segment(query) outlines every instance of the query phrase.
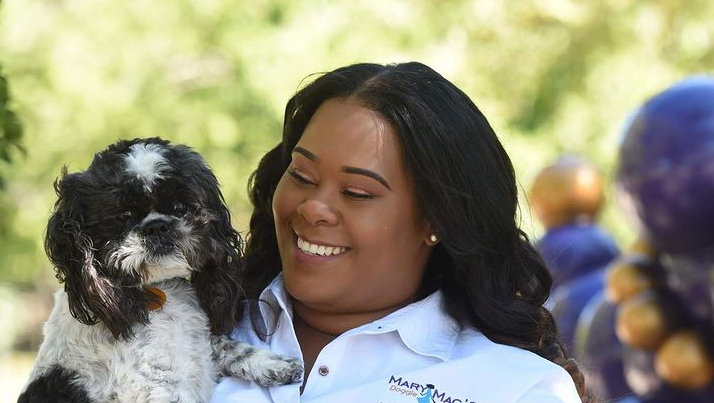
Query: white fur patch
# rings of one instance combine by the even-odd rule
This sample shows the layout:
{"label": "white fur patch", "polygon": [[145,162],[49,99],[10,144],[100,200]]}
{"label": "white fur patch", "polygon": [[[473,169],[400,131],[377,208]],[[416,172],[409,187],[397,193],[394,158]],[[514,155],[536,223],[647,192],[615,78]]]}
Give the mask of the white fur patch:
{"label": "white fur patch", "polygon": [[151,191],[152,187],[156,180],[163,178],[162,173],[167,166],[166,160],[163,155],[165,151],[162,146],[154,144],[140,144],[132,145],[128,154],[124,157],[126,165],[126,171],[135,176],[143,182],[146,190]]}
{"label": "white fur patch", "polygon": [[164,214],[162,214],[152,210],[143,218],[140,224],[144,225],[148,222],[158,219],[169,220],[171,219],[171,217]]}
{"label": "white fur patch", "polygon": [[144,283],[151,284],[168,279],[175,278],[184,278],[190,275],[190,272],[193,270],[182,254],[180,255],[171,255],[159,258],[156,262],[148,263],[144,271]]}

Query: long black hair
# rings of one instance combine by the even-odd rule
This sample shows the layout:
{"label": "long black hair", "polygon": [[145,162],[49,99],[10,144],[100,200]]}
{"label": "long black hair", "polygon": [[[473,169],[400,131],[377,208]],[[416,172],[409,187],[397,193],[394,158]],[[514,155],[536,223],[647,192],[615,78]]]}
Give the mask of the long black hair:
{"label": "long black hair", "polygon": [[399,137],[403,160],[415,186],[417,200],[423,213],[440,240],[432,250],[421,287],[421,297],[439,289],[443,290],[446,312],[463,326],[473,326],[494,342],[520,347],[537,353],[564,366],[573,376],[580,391],[584,390],[582,376],[573,361],[566,358],[552,318],[543,305],[549,295],[552,279],[545,265],[517,224],[517,189],[514,170],[510,160],[486,118],[465,93],[429,67],[417,62],[392,65],[354,64],[322,75],[296,93],[288,102],[285,111],[282,142],[264,156],[249,182],[249,193],[254,207],[247,244],[245,289],[249,297],[256,298],[281,269],[271,205],[275,188],[291,160],[291,153],[315,111],[328,99],[349,98],[378,113],[390,124]]}

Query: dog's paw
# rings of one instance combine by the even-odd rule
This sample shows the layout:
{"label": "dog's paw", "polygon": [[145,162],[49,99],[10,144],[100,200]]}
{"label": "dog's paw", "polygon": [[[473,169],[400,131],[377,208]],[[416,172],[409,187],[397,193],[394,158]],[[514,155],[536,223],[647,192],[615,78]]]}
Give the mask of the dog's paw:
{"label": "dog's paw", "polygon": [[261,361],[261,365],[256,370],[254,381],[262,386],[267,387],[295,383],[301,381],[303,372],[303,365],[298,359],[285,357],[271,353]]}
{"label": "dog's paw", "polygon": [[212,336],[213,353],[220,370],[223,375],[235,377],[255,382],[263,386],[267,387],[299,382],[302,378],[303,364],[297,359],[278,355],[268,350],[256,348],[246,343],[233,340],[225,336]]}

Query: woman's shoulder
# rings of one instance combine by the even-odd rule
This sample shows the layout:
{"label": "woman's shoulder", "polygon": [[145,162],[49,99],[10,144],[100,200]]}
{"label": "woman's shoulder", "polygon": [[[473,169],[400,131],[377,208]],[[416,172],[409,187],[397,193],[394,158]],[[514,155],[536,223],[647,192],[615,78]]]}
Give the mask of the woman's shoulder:
{"label": "woman's shoulder", "polygon": [[528,396],[541,394],[545,395],[562,394],[563,399],[554,401],[579,401],[576,389],[571,377],[562,367],[530,351],[516,347],[502,344],[491,341],[481,332],[471,327],[460,331],[453,348],[450,363],[458,371],[468,371],[481,381],[482,385],[491,385],[495,387],[507,387],[516,395]]}
{"label": "woman's shoulder", "polygon": [[[546,402],[577,403],[581,402],[571,377],[559,366],[528,351],[514,347],[492,342],[476,329],[464,329],[458,332],[450,349],[439,350],[440,354],[436,354],[432,351],[422,352],[418,350],[411,350],[422,355],[429,354],[426,358],[410,368],[405,367],[383,376],[387,383],[389,393],[384,393],[392,398],[395,393],[416,397],[430,393],[432,397],[438,397],[437,402],[452,401],[487,403],[493,402],[526,403]],[[408,361],[410,357],[404,357],[403,361]],[[429,385],[434,389],[427,392]],[[386,398],[381,401],[394,401]]]}
{"label": "woman's shoulder", "polygon": [[470,328],[460,330],[456,338],[452,352],[452,360],[467,359],[491,362],[496,366],[511,367],[516,364],[525,370],[530,369],[538,370],[538,372],[545,370],[555,370],[562,369],[560,366],[530,351],[520,348],[495,342],[489,339],[482,333],[476,329]]}

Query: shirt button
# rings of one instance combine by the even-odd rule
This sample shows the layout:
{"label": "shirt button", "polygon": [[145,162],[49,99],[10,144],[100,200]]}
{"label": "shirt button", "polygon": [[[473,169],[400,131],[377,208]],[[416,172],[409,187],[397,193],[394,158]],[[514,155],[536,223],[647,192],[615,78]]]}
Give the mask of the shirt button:
{"label": "shirt button", "polygon": [[329,373],[329,368],[326,366],[324,365],[319,367],[318,372],[321,376],[327,376]]}

